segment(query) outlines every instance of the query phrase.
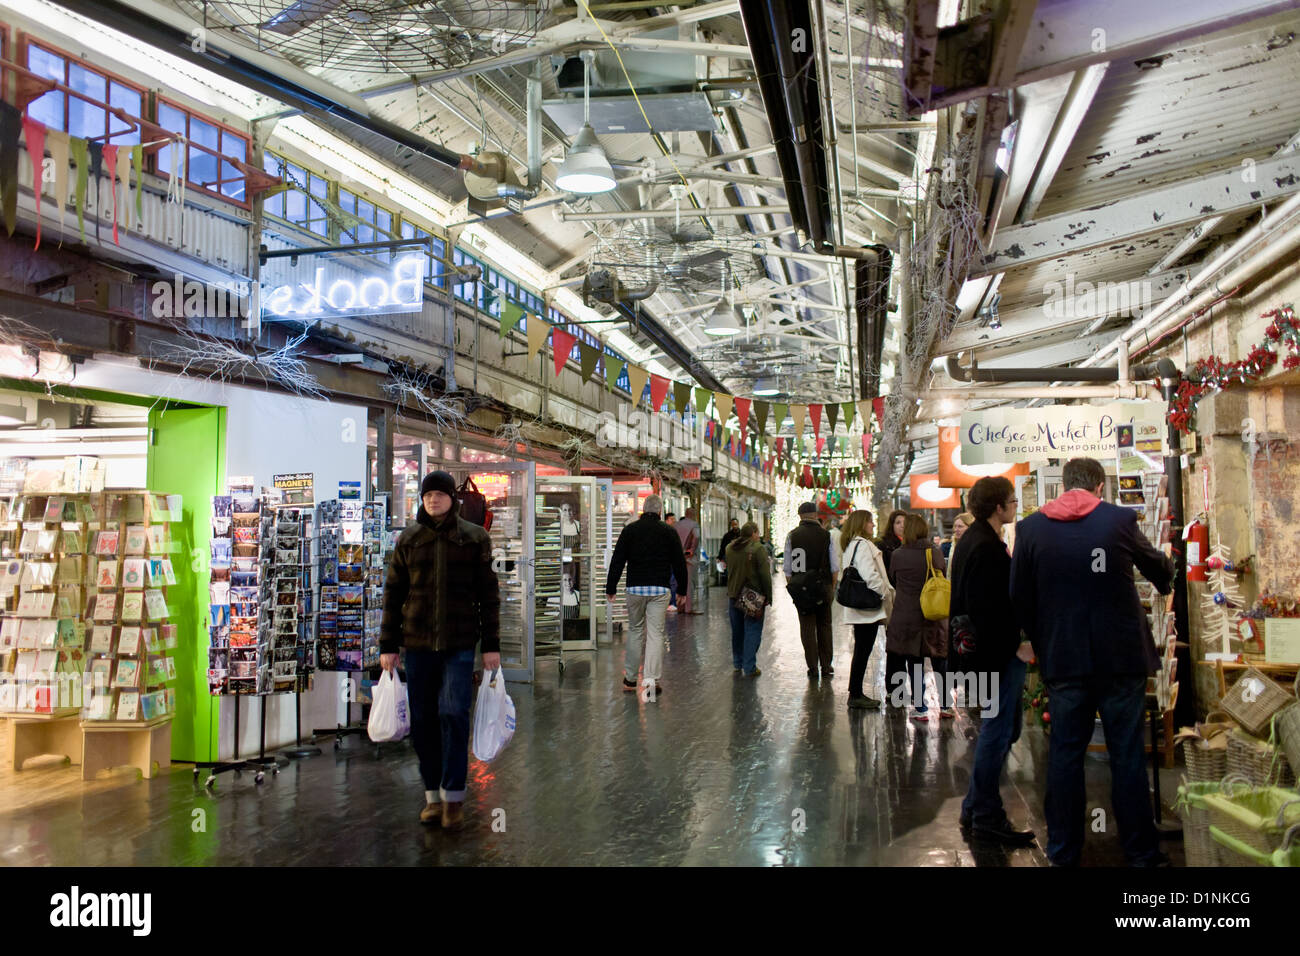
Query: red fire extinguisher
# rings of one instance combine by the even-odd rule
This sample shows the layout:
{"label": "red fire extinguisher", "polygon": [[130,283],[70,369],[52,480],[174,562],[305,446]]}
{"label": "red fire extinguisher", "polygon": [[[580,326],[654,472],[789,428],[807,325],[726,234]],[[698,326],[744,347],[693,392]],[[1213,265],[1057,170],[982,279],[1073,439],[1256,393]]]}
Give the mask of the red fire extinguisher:
{"label": "red fire extinguisher", "polygon": [[1208,526],[1198,519],[1192,521],[1186,528],[1184,532],[1184,538],[1186,542],[1186,562],[1187,570],[1186,577],[1188,581],[1194,581],[1203,582],[1207,581],[1208,531]]}

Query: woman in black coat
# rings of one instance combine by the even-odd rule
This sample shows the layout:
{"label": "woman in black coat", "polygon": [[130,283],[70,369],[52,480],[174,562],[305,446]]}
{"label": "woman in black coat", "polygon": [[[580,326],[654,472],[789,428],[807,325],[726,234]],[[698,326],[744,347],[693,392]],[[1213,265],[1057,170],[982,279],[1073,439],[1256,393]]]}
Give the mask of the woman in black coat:
{"label": "woman in black coat", "polygon": [[903,510],[894,510],[889,516],[883,527],[883,534],[877,545],[881,553],[887,572],[890,567],[890,559],[893,552],[903,544],[904,522],[909,513]]}
{"label": "woman in black coat", "polygon": [[956,717],[955,708],[951,707],[945,679],[948,653],[948,629],[946,620],[932,621],[926,619],[921,610],[921,592],[929,575],[927,553],[934,570],[942,575],[947,566],[939,549],[931,542],[927,523],[919,515],[911,514],[904,518],[903,545],[894,551],[888,574],[896,590],[895,604],[886,632],[886,650],[902,659],[913,684],[914,719],[924,722],[930,719],[924,696],[924,682],[915,680],[918,668],[923,675],[924,659],[930,660],[940,698],[940,718]]}

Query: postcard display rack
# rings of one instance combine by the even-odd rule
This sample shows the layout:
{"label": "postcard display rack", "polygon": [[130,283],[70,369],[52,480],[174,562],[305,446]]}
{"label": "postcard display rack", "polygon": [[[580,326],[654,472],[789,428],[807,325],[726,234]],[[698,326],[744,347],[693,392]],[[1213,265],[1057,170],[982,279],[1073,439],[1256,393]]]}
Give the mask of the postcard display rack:
{"label": "postcard display rack", "polygon": [[[182,498],[143,491],[114,491],[97,493],[0,496],[0,527],[6,546],[0,577],[5,609],[0,631],[5,680],[0,685],[0,711],[52,721],[80,716],[81,746],[67,756],[81,763],[85,779],[114,766],[137,765],[148,778],[154,762],[166,767],[170,761],[170,719],[175,710],[175,663],[169,652],[177,647],[177,626],[170,622],[165,590],[176,583],[169,523],[181,520]],[[16,766],[40,751],[18,745],[14,752]],[[65,751],[73,748],[71,724],[59,734]]]}
{"label": "postcard display rack", "polygon": [[[379,666],[383,599],[387,561],[393,543],[387,531],[387,502],[334,499],[318,504],[320,599],[317,621],[317,666],[323,671],[368,672]],[[349,694],[346,699],[349,712],[346,724],[332,728],[315,729],[314,734],[335,736],[335,750],[339,749],[345,736],[363,734],[366,722],[352,724],[350,708],[359,695]]]}
{"label": "postcard display rack", "polygon": [[256,783],[262,783],[264,767],[278,774],[281,761],[265,754],[266,708],[264,699],[261,708],[261,744],[257,758],[239,759],[241,699],[298,691],[315,663],[311,621],[313,603],[311,566],[312,512],[309,506],[285,505],[276,493],[255,494],[252,484],[232,481],[229,494],[214,496],[210,567],[208,681],[213,696],[234,696],[234,760],[196,763],[195,777],[201,768],[211,769],[205,785],[212,786],[218,773],[253,769]]}
{"label": "postcard display rack", "polygon": [[563,625],[561,557],[563,550],[561,532],[561,516],[559,508],[546,508],[544,495],[538,494],[535,502],[534,595],[534,657],[557,657],[561,672],[564,666],[562,641]]}

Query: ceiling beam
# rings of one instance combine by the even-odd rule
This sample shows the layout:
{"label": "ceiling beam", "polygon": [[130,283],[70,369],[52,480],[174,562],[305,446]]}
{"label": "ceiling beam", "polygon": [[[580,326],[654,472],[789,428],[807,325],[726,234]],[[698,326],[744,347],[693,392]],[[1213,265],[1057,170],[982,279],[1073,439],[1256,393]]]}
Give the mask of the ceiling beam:
{"label": "ceiling beam", "polygon": [[1093,209],[1075,211],[998,231],[983,262],[972,270],[972,276],[987,275],[995,271],[1061,257],[1099,246],[1124,242],[1150,232],[1191,225],[1208,218],[1253,208],[1285,197],[1300,189],[1300,156],[1288,155],[1256,163],[1252,182],[1243,182],[1243,169],[1236,167],[1136,194]]}
{"label": "ceiling beam", "polygon": [[1100,62],[1129,60],[1158,53],[1183,40],[1213,33],[1230,27],[1295,9],[1294,0],[1181,0],[1177,3],[1135,3],[1130,0],[1077,0],[1046,2],[1039,4],[1017,65],[1014,83],[1018,85],[1075,71]]}
{"label": "ceiling beam", "polygon": [[1096,335],[1020,350],[1002,350],[993,355],[980,356],[980,351],[976,351],[979,367],[985,369],[1008,368],[1047,368],[1080,362],[1096,353],[1114,337],[1113,333]]}
{"label": "ceiling beam", "polygon": [[[754,215],[789,215],[789,207],[784,205],[760,205],[758,206],[719,206],[692,208],[680,211],[673,208],[644,210],[575,212],[563,211],[558,213],[560,221],[625,221],[643,219],[661,219],[672,218],[684,214],[692,218],[700,216],[733,216],[742,217]],[[764,251],[757,254],[769,254]]]}
{"label": "ceiling beam", "polygon": [[999,311],[1000,329],[972,323],[960,323],[945,340],[936,347],[936,355],[941,356],[974,349],[1010,344],[1027,337],[1089,324],[1100,319],[1121,315],[1137,315],[1153,307],[1177,289],[1190,275],[1189,269],[1175,269],[1160,274],[1110,282],[1091,283],[1066,273],[1053,288],[1046,288],[1043,301]]}

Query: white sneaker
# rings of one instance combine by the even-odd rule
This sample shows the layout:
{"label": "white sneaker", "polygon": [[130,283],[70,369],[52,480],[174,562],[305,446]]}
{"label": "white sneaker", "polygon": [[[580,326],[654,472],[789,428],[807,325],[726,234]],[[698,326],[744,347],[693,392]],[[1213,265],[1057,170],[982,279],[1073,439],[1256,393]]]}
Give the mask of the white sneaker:
{"label": "white sneaker", "polygon": [[667,613],[676,613],[677,609],[675,605],[670,604],[667,609]]}

